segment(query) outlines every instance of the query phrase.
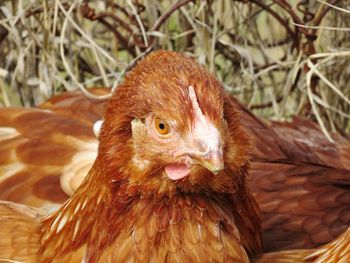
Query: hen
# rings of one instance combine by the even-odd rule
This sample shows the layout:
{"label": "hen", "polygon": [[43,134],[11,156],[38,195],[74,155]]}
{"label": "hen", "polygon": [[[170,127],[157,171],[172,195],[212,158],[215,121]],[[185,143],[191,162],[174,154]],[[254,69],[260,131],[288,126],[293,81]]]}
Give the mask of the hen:
{"label": "hen", "polygon": [[[234,107],[240,111],[240,121],[256,144],[256,151],[253,148],[249,180],[249,184],[263,211],[263,231],[264,251],[279,251],[283,249],[313,248],[333,240],[350,225],[349,209],[350,205],[350,145],[349,140],[333,134],[335,144],[329,142],[316,125],[309,121],[295,120],[290,124],[271,122],[263,122],[254,116],[237,102],[232,100]],[[42,208],[50,211],[58,207],[68,197],[62,191],[69,195],[74,193],[94,161],[97,149],[97,141],[92,132],[92,126],[95,121],[101,118],[103,103],[88,100],[81,93],[75,92],[61,95],[48,101],[37,110],[11,109],[2,110],[0,117],[0,126],[6,127],[1,129],[0,138],[2,142],[0,156],[0,198]],[[267,254],[260,258],[261,262],[268,261],[295,262],[319,260],[316,262],[337,262],[350,259],[350,239],[349,230],[335,241],[317,250],[292,250]],[[105,94],[105,90],[98,89],[94,92]]]}
{"label": "hen", "polygon": [[[159,51],[148,56],[133,69],[107,103],[104,113],[104,121],[99,134],[99,145],[97,157],[85,180],[72,196],[55,212],[43,217],[43,212],[10,202],[2,202],[0,208],[1,239],[0,248],[0,258],[33,262],[147,262],[248,262],[248,256],[259,253],[261,249],[260,224],[260,211],[247,186],[247,177],[251,147],[249,137],[240,123],[238,107],[223,91],[221,84],[202,68],[190,59],[176,53]],[[7,148],[27,140],[28,148],[16,148],[9,156],[5,145],[2,158],[8,165],[4,169],[15,169],[20,173],[23,163],[15,168],[11,167],[14,158],[19,158],[32,167],[32,174],[16,175],[1,184],[5,192],[1,197],[47,208],[47,199],[59,203],[65,197],[61,191],[51,193],[52,189],[57,189],[60,169],[66,171],[73,158],[72,151],[64,151],[58,142],[64,140],[64,146],[79,148],[82,141],[88,142],[92,132],[86,129],[90,123],[82,124],[81,117],[51,105],[49,111],[31,110],[27,116],[19,116],[20,110],[9,110],[9,119],[1,120],[3,124],[11,123],[11,128],[5,129]],[[48,160],[44,149],[38,149],[39,156],[30,155],[25,149],[44,148],[40,129],[32,129],[36,119],[45,121],[37,124],[44,130],[48,128],[59,131],[49,137],[49,142],[57,150],[57,160]],[[18,196],[18,191],[29,191],[30,200]],[[74,191],[74,185],[66,184],[66,192]],[[31,188],[46,186],[41,194]],[[21,129],[31,129],[24,132],[27,138],[20,138]],[[53,169],[41,173],[40,166],[44,162],[42,169]],[[46,173],[42,180],[32,179]],[[39,114],[48,114],[44,118]],[[69,125],[75,125],[74,131]]]}

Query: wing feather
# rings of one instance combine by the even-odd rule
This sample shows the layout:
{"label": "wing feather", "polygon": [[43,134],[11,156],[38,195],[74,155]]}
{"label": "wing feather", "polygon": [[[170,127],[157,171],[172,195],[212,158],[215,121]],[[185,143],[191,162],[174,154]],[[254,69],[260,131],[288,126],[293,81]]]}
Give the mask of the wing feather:
{"label": "wing feather", "polygon": [[104,102],[97,102],[91,101],[78,92],[69,92],[53,98],[36,109],[10,108],[0,109],[0,199],[17,202],[37,207],[42,207],[49,211],[54,210],[67,199],[68,195],[72,194],[81,183],[91,166],[97,154],[97,140],[94,135],[91,127],[95,121],[101,118]]}
{"label": "wing feather", "polygon": [[283,123],[275,122],[265,123],[253,116],[250,112],[243,109],[243,119],[256,143],[257,148],[253,156],[249,181],[250,186],[263,213],[263,238],[264,248],[266,252],[285,249],[314,248],[331,241],[345,231],[350,224],[350,173],[350,140],[333,133],[334,143],[329,142],[317,125],[313,122],[296,118],[291,123]]}
{"label": "wing feather", "polygon": [[39,221],[43,214],[41,211],[22,205],[10,202],[0,201],[0,261],[8,262],[12,261],[25,262],[37,262],[37,253],[40,243],[40,234]]}

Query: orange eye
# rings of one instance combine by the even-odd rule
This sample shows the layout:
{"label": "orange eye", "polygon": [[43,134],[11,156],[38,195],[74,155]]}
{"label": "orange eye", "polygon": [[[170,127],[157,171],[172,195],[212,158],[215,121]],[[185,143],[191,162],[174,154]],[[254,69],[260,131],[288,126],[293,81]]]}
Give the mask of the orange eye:
{"label": "orange eye", "polygon": [[155,118],[155,127],[158,133],[162,135],[165,135],[169,133],[170,131],[170,126],[163,120],[159,118]]}

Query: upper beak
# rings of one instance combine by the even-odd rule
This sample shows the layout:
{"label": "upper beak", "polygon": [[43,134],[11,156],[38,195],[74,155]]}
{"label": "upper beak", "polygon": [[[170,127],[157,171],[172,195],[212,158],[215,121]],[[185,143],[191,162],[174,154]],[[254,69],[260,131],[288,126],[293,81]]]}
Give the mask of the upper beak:
{"label": "upper beak", "polygon": [[[196,163],[201,165],[206,168],[213,173],[216,174],[224,169],[223,151],[220,143],[219,138],[215,138],[215,140],[210,140],[210,141],[203,139],[198,139],[198,138],[192,141],[191,154],[190,154],[192,158]],[[214,139],[213,137],[208,139]]]}
{"label": "upper beak", "polygon": [[211,151],[207,154],[206,154],[198,160],[202,165],[210,171],[215,174],[219,173],[220,171],[224,169],[224,165],[223,156],[222,150],[220,149],[221,150]]}

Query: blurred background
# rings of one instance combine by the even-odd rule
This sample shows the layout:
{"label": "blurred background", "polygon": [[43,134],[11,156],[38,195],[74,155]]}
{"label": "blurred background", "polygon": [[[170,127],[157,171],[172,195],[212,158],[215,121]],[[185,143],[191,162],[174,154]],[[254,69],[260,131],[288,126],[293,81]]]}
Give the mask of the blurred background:
{"label": "blurred background", "polygon": [[0,106],[34,106],[40,104],[50,97],[65,91],[80,89],[95,100],[96,95],[88,93],[90,87],[105,87],[116,88],[125,73],[141,58],[152,50],[161,49],[172,50],[184,53],[207,67],[223,84],[226,90],[235,96],[256,114],[269,119],[285,121],[297,115],[315,120],[319,123],[325,134],[336,131],[346,136],[350,131],[350,1],[332,0],[241,0],[196,0],[123,0],[97,1],[31,0],[0,0]]}

